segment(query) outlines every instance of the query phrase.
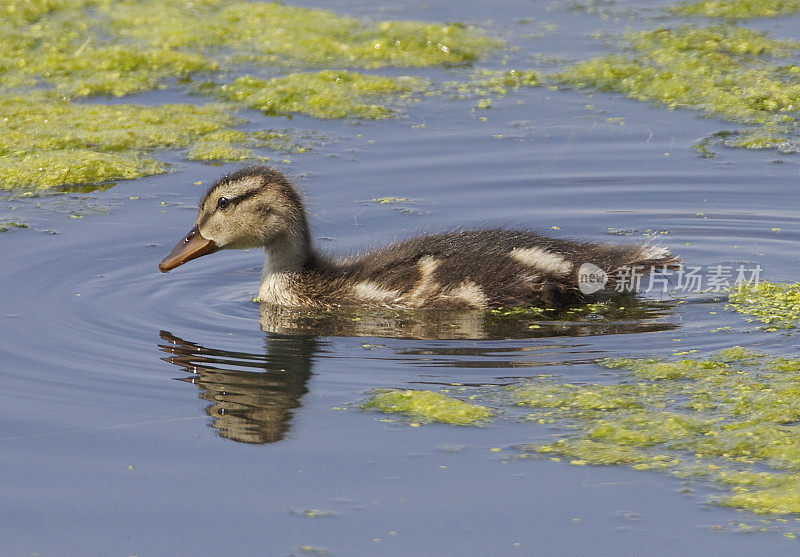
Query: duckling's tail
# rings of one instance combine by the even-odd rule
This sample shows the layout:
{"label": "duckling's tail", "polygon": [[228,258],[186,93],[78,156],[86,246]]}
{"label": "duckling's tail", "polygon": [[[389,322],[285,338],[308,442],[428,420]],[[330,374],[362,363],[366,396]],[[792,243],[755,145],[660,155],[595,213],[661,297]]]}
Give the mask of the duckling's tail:
{"label": "duckling's tail", "polygon": [[577,272],[577,287],[583,295],[594,295],[602,297],[614,293],[630,292],[637,293],[644,282],[656,276],[663,285],[673,270],[679,269],[681,260],[664,247],[646,244],[642,245],[613,246],[606,248],[604,261],[582,267]]}
{"label": "duckling's tail", "polygon": [[668,249],[664,247],[645,244],[641,246],[637,253],[629,265],[642,266],[646,268],[650,268],[654,267],[658,268],[675,269],[682,263],[681,259],[670,253]]}

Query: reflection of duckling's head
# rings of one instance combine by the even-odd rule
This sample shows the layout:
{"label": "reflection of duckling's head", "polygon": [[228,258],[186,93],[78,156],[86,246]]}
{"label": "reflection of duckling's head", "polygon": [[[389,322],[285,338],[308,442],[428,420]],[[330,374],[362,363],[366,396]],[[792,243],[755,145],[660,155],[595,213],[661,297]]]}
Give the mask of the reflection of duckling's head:
{"label": "reflection of duckling's head", "polygon": [[271,335],[267,337],[267,353],[263,354],[210,348],[185,340],[166,331],[161,331],[160,336],[166,342],[158,347],[170,356],[162,358],[191,375],[179,379],[192,383],[200,390],[200,398],[212,402],[205,410],[213,419],[212,424],[222,437],[245,443],[269,443],[282,440],[290,428],[294,409],[300,407],[302,396],[307,392],[306,383],[311,373],[313,361],[318,345],[313,337],[299,335],[291,336]]}
{"label": "reflection of duckling's head", "polygon": [[311,242],[307,220],[301,196],[287,178],[277,170],[264,166],[255,166],[224,176],[213,185],[201,201],[195,227],[187,235],[159,265],[161,271],[166,272],[192,259],[223,249],[235,249],[263,247],[269,252],[280,252],[301,259],[310,249]]}

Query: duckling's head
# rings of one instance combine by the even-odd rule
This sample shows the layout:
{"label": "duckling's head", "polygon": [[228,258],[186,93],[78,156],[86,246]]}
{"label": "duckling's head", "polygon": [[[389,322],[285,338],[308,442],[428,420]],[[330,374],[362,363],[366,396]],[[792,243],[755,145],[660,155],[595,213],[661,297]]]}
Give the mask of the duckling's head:
{"label": "duckling's head", "polygon": [[276,169],[266,166],[252,166],[222,177],[209,190],[200,202],[199,213],[194,227],[159,264],[159,270],[166,272],[190,260],[223,249],[235,249],[263,247],[269,252],[291,253],[295,257],[300,258],[310,250],[310,236],[302,198],[286,176]]}

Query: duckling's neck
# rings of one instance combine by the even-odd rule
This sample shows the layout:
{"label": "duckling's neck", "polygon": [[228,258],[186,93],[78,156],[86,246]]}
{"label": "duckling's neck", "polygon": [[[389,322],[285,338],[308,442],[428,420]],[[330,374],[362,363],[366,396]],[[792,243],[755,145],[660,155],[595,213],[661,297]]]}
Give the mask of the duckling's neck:
{"label": "duckling's neck", "polygon": [[289,234],[265,247],[267,257],[263,269],[262,278],[270,274],[291,273],[297,273],[308,266],[315,258],[315,254],[307,227],[305,229],[294,234]]}
{"label": "duckling's neck", "polygon": [[265,247],[266,257],[262,272],[261,285],[259,292],[259,298],[263,301],[281,305],[294,306],[301,305],[298,287],[301,281],[300,274],[303,270],[313,266],[319,257],[313,248],[308,227],[303,229],[278,240]]}

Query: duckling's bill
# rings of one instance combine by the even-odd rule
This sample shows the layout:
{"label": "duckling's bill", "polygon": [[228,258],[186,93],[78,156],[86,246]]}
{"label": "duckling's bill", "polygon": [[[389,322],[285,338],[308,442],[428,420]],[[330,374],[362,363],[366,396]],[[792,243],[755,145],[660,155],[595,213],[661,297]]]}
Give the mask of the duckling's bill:
{"label": "duckling's bill", "polygon": [[159,271],[165,273],[193,259],[218,251],[219,249],[214,242],[203,237],[196,225],[173,249],[159,264]]}

